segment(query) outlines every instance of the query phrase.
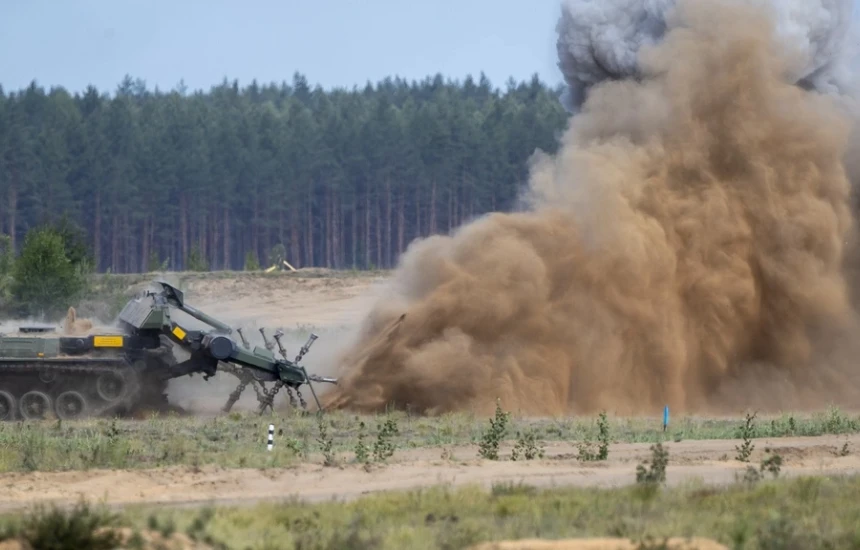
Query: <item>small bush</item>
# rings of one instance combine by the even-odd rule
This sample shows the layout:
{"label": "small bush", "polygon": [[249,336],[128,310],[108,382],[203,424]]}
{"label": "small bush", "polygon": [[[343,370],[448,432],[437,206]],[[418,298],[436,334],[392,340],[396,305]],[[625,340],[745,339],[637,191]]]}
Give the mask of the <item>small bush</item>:
{"label": "small bush", "polygon": [[359,425],[358,437],[355,450],[356,462],[367,465],[369,462],[369,450],[364,441],[366,425],[362,420]]}
{"label": "small bush", "polygon": [[664,483],[666,479],[666,470],[668,463],[668,452],[663,446],[661,442],[651,446],[652,458],[644,461],[637,466],[636,473],[636,480],[638,484],[655,485]]}
{"label": "small bush", "polygon": [[376,442],[373,449],[374,457],[377,462],[384,462],[389,458],[393,456],[396,446],[392,440],[399,432],[396,422],[393,418],[389,417],[378,429],[378,434]]}
{"label": "small bush", "polygon": [[92,510],[87,503],[81,502],[72,510],[68,512],[56,507],[46,511],[43,507],[37,508],[35,512],[25,519],[20,535],[35,549],[53,550],[78,549],[99,550],[117,548],[121,541],[119,534],[109,527],[117,527],[118,517],[104,512]]}
{"label": "small bush", "polygon": [[597,451],[594,451],[594,446],[592,442],[587,439],[578,444],[578,459],[582,461],[602,461],[607,459],[610,440],[609,423],[605,412],[601,412],[598,418],[598,440]]}
{"label": "small bush", "polygon": [[516,462],[522,458],[526,460],[532,460],[535,458],[543,458],[544,454],[544,448],[537,440],[537,432],[533,429],[529,429],[522,433],[518,432],[516,444],[512,451],[511,459]]}
{"label": "small bush", "polygon": [[244,271],[259,271],[261,267],[256,254],[254,250],[249,250],[246,254],[245,258]]}
{"label": "small bush", "polygon": [[771,449],[766,449],[765,451],[768,457],[762,461],[760,468],[762,472],[766,471],[770,473],[774,478],[778,477],[781,470],[782,458],[779,454],[775,453],[771,454],[772,453]]}
{"label": "small bush", "polygon": [[757,414],[749,414],[748,412],[744,423],[739,430],[743,443],[739,446],[735,446],[738,453],[736,457],[737,460],[743,462],[748,462],[751,455],[755,447],[751,440],[755,434],[754,420]]}
{"label": "small bush", "polygon": [[209,271],[209,264],[202,252],[197,244],[193,244],[190,250],[186,262],[186,270],[189,271],[204,272]]}
{"label": "small bush", "polygon": [[321,447],[321,450],[324,456],[324,466],[332,466],[336,465],[336,458],[333,451],[333,441],[331,437],[328,433],[327,419],[322,414],[318,414],[318,422],[319,436],[317,440]]}
{"label": "small bush", "polygon": [[501,408],[500,404],[497,400],[497,404],[494,418],[490,419],[490,428],[485,432],[479,445],[479,456],[484,459],[495,460],[499,460],[499,446],[505,435],[510,417],[510,413],[504,412]]}

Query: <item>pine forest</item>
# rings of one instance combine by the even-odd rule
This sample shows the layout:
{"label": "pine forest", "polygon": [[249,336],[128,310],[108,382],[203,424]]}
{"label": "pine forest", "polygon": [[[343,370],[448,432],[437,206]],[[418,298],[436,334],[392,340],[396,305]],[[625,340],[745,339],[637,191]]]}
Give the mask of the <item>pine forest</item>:
{"label": "pine forest", "polygon": [[226,80],[208,91],[189,92],[181,86],[169,92],[148,89],[144,82],[127,77],[110,93],[92,88],[73,94],[60,87],[44,88],[36,83],[17,91],[0,89],[0,228],[16,250],[30,229],[62,219],[73,224],[85,237],[98,272],[130,273],[162,269],[243,269],[250,264],[263,265],[280,253],[294,266],[342,269],[392,268],[412,239],[447,232],[478,215],[514,209],[528,174],[528,160],[537,148],[552,153],[568,117],[558,99],[560,91],[534,78],[496,88],[483,76],[453,82],[437,75],[416,83],[393,78],[353,89],[321,89],[297,72],[288,83],[244,86]]}

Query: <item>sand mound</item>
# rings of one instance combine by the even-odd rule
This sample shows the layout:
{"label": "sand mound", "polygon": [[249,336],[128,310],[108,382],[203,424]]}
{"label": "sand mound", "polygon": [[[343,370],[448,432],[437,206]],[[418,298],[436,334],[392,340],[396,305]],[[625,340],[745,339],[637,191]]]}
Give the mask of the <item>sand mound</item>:
{"label": "sand mound", "polygon": [[63,325],[64,332],[69,335],[84,335],[89,331],[93,329],[93,323],[88,319],[78,319],[76,313],[75,307],[70,307],[65,318]]}
{"label": "sand mound", "polygon": [[[176,533],[166,536],[154,531],[140,531],[136,532],[127,527],[114,530],[119,540],[119,548],[135,548],[141,550],[211,550],[211,546],[195,541],[183,533]],[[25,540],[17,539],[0,541],[0,550],[32,550],[33,546]],[[102,529],[97,534],[101,534],[106,531]]]}
{"label": "sand mound", "polygon": [[[483,543],[470,548],[470,550],[629,550],[634,550],[649,546],[636,543],[628,539],[616,538],[591,538],[585,539],[549,540],[532,539]],[[658,547],[673,550],[729,550],[725,546],[709,539],[697,538],[686,539],[680,538],[671,538],[666,541],[656,541]],[[660,545],[665,542],[665,546]]]}

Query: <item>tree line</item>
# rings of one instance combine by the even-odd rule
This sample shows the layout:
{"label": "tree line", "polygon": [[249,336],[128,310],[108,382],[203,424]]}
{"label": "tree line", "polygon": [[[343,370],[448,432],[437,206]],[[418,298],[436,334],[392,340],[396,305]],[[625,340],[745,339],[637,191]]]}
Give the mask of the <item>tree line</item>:
{"label": "tree line", "polygon": [[126,273],[165,269],[235,269],[264,264],[281,255],[296,267],[391,268],[412,239],[445,232],[483,213],[512,209],[527,175],[527,159],[538,148],[551,153],[568,117],[558,100],[559,92],[536,78],[522,82],[508,81],[504,89],[494,88],[484,76],[451,82],[438,75],[416,83],[392,78],[350,90],[313,87],[297,72],[289,83],[240,86],[227,80],[205,92],[148,90],[144,82],[126,77],[111,95],[91,87],[75,95],[58,86],[46,90],[35,83],[19,91],[0,90],[0,230],[8,236],[10,249],[17,252],[30,229],[68,219],[85,237],[95,270]]}

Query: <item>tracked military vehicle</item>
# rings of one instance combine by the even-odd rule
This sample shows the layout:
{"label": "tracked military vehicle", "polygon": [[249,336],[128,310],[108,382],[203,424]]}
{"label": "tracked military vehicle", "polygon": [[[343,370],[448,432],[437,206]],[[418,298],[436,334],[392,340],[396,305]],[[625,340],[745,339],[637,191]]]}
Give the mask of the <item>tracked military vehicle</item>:
{"label": "tracked military vehicle", "polygon": [[[120,313],[117,327],[105,330],[80,325],[71,311],[63,328],[48,326],[19,326],[16,333],[0,335],[0,420],[30,420],[54,416],[62,419],[133,414],[142,409],[161,409],[169,406],[165,392],[170,379],[201,373],[205,381],[220,370],[239,378],[238,387],[228,398],[223,410],[228,412],[249,384],[255,389],[261,412],[272,407],[275,395],[285,387],[292,405],[307,408],[299,387],[308,384],[318,407],[320,405],[311,382],[337,383],[335,379],[309,375],[299,363],[317,337],[313,334],[293,362],[288,358],[279,338],[284,335],[280,330],[274,335],[283,359],[275,358],[274,345],[267,341],[265,347],[250,346],[239,329],[241,343],[234,340],[232,328],[187,304],[181,291],[166,282],[157,281],[158,290],[145,292],[129,301]],[[171,310],[179,310],[206,324],[209,329],[193,330],[171,318]],[[175,356],[174,348],[185,352],[190,356],[180,363]],[[270,389],[265,388],[268,381],[274,383]]]}

